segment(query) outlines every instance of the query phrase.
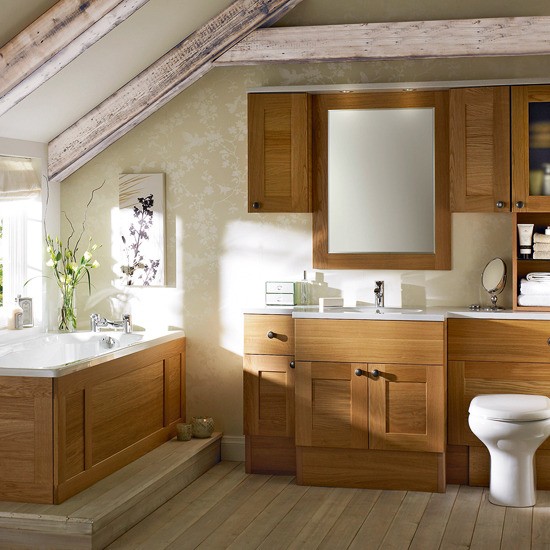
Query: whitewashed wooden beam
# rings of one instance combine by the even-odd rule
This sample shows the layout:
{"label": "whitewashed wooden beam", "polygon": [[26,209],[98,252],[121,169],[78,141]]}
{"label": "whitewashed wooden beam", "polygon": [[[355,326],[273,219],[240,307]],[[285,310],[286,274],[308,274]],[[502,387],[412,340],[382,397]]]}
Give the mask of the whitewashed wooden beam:
{"label": "whitewashed wooden beam", "polygon": [[19,102],[106,34],[150,0],[61,0],[0,49],[0,116]]}
{"label": "whitewashed wooden beam", "polygon": [[249,65],[263,63],[361,61],[376,60],[493,56],[517,56],[550,54],[550,16],[495,18],[477,19],[332,25],[307,27],[280,27],[256,30],[216,60],[215,66],[238,65]]}
{"label": "whitewashed wooden beam", "polygon": [[50,142],[48,146],[49,165],[48,172],[51,181],[61,181],[126,133],[211,69],[213,60],[252,31],[267,21],[272,22],[302,0],[235,0],[231,5],[201,27],[127,84]]}

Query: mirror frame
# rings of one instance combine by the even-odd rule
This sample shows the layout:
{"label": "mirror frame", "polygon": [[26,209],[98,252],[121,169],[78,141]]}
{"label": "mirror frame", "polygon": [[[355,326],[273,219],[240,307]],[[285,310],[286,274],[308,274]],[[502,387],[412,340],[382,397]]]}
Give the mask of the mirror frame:
{"label": "mirror frame", "polygon": [[[451,270],[451,222],[449,192],[449,171],[448,90],[441,91],[415,91],[324,94],[314,95],[312,104],[313,144],[313,267],[319,269],[389,269],[412,270]],[[339,109],[407,108],[434,107],[435,115],[434,143],[435,165],[435,217],[434,224],[435,242],[434,253],[329,253],[328,248],[328,111]]]}

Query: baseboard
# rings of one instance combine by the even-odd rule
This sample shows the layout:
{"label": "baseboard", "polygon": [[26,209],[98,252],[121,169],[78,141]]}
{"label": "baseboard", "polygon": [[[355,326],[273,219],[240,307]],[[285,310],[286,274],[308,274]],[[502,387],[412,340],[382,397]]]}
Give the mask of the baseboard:
{"label": "baseboard", "polygon": [[244,436],[235,436],[225,435],[222,437],[221,448],[221,459],[227,461],[236,461],[245,462],[245,440]]}

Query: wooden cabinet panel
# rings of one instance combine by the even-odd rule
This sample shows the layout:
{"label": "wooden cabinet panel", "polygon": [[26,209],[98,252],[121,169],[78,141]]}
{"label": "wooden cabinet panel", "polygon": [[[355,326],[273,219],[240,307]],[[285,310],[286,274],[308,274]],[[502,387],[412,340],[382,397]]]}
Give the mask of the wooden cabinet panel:
{"label": "wooden cabinet panel", "polygon": [[[471,401],[475,396],[483,394],[513,393],[520,393],[550,396],[550,362],[545,364],[539,363],[494,362],[484,361],[448,361],[449,377],[448,399],[449,405],[448,434],[449,444],[477,446],[483,445],[471,431],[468,425],[468,409]],[[542,444],[542,448],[550,449],[550,440]]]}
{"label": "wooden cabinet panel", "polygon": [[403,365],[369,364],[369,371],[378,370],[380,376],[374,377],[370,376],[369,383],[369,448],[383,450],[398,450],[443,452],[445,447],[445,396],[444,371],[442,366],[426,365]]}
{"label": "wooden cabinet panel", "polygon": [[550,347],[548,343],[550,336],[550,321],[533,320],[459,319],[448,319],[448,356],[450,360],[521,362],[550,362]]}
{"label": "wooden cabinet panel", "polygon": [[181,365],[184,355],[178,354],[164,360],[164,427],[185,417],[185,404],[184,400],[185,392],[185,372]]}
{"label": "wooden cabinet panel", "polygon": [[[294,355],[294,329],[293,320],[290,315],[252,315],[248,314],[244,316],[244,353],[248,354],[261,355],[265,354],[274,355]],[[268,333],[273,332],[273,337],[269,338]]]}
{"label": "wooden cabinet panel", "polygon": [[306,319],[295,319],[296,339],[296,361],[339,361],[381,363],[412,363],[440,365],[444,363],[444,322],[345,320]]}
{"label": "wooden cabinet panel", "polygon": [[249,212],[311,212],[311,172],[310,165],[311,147],[310,96],[305,93],[283,93],[279,94],[248,94],[248,194]]}
{"label": "wooden cabinet panel", "polygon": [[346,363],[323,363],[297,362],[295,380],[296,410],[296,444],[302,446],[352,448],[368,448],[368,400],[367,377],[354,375],[355,368],[367,369],[366,365]]}
{"label": "wooden cabinet panel", "polygon": [[510,88],[506,86],[497,87],[461,88],[450,90],[450,164],[451,210],[457,212],[507,212],[511,210],[510,195]]}
{"label": "wooden cabinet panel", "polygon": [[271,356],[245,355],[244,360],[244,434],[252,436],[267,436],[294,437],[294,369],[289,366],[293,357],[283,356]]}

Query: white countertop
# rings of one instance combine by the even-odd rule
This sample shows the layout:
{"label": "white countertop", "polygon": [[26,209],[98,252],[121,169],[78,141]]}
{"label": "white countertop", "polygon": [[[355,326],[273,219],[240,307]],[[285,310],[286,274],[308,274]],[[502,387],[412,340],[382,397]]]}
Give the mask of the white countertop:
{"label": "white countertop", "polygon": [[550,320],[550,312],[517,311],[512,309],[493,311],[471,310],[467,307],[463,308],[450,306],[419,308],[395,308],[381,308],[383,312],[377,313],[375,306],[367,307],[362,306],[356,307],[325,307],[321,312],[318,306],[267,306],[263,308],[252,308],[244,310],[244,314],[290,315],[294,318],[347,319],[363,319],[415,321],[443,321],[448,318],[506,319],[515,320]]}

